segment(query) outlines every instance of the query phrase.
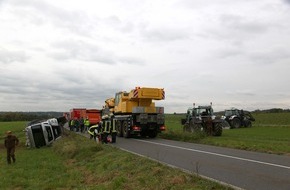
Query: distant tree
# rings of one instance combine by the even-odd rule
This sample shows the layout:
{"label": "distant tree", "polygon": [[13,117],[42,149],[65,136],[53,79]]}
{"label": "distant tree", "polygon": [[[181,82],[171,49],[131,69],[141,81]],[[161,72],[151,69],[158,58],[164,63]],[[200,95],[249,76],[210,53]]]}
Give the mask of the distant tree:
{"label": "distant tree", "polygon": [[61,117],[63,113],[61,112],[0,112],[0,121],[4,122],[13,121],[26,121],[39,120],[52,118],[56,118]]}

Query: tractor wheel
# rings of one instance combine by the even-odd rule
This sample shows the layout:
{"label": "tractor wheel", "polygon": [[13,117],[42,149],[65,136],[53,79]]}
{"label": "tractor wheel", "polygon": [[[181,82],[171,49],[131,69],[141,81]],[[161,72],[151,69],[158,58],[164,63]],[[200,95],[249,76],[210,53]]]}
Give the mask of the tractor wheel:
{"label": "tractor wheel", "polygon": [[222,135],[223,125],[222,123],[216,123],[213,129],[213,134],[212,132],[213,136],[221,136]]}
{"label": "tractor wheel", "polygon": [[202,125],[198,123],[195,123],[191,125],[190,128],[192,132],[198,133],[202,132]]}
{"label": "tractor wheel", "polygon": [[224,129],[230,129],[231,127],[229,123],[225,120],[223,120],[222,123]]}
{"label": "tractor wheel", "polygon": [[241,127],[241,123],[240,119],[236,118],[234,118],[231,122],[232,129],[233,128],[240,128]]}
{"label": "tractor wheel", "polygon": [[119,137],[123,137],[122,123],[121,121],[117,121],[116,123],[117,135]]}
{"label": "tractor wheel", "polygon": [[122,127],[123,131],[122,129],[123,135],[125,138],[129,138],[130,136],[130,131],[128,130],[128,126],[126,121],[124,121]]}
{"label": "tractor wheel", "polygon": [[191,128],[189,123],[185,123],[183,127],[183,132],[188,132],[192,133],[193,131]]}
{"label": "tractor wheel", "polygon": [[251,121],[247,120],[243,123],[245,123],[245,127],[252,127],[252,125]]}

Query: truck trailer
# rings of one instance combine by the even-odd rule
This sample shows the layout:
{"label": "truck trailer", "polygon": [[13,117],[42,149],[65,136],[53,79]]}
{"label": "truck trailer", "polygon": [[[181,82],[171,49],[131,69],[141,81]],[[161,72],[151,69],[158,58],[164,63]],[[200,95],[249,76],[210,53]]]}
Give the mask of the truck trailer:
{"label": "truck trailer", "polygon": [[90,125],[94,125],[100,122],[101,120],[101,110],[97,109],[93,109],[79,108],[74,108],[70,110],[69,118],[70,122],[72,120],[78,120],[82,118],[85,119],[88,117],[89,121],[90,121]]}

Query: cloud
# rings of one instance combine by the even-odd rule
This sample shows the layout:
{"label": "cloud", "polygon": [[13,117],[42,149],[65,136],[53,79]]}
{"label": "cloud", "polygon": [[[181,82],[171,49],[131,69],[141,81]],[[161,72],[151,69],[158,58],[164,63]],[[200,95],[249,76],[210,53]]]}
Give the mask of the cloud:
{"label": "cloud", "polygon": [[275,65],[280,64],[288,64],[288,63],[290,60],[290,52],[284,49],[280,49],[274,49],[266,51],[257,50],[250,53],[249,54],[250,59],[255,63],[260,65],[275,64]]}
{"label": "cloud", "polygon": [[289,1],[253,0],[236,1],[226,0],[215,1],[205,0],[180,0],[164,1],[160,0],[136,1],[128,0],[120,2],[115,0],[97,1],[84,0],[80,1],[15,0],[1,2],[0,22],[0,66],[0,110],[57,110],[66,111],[73,107],[91,107],[100,108],[106,98],[114,96],[115,92],[124,90],[128,91],[136,86],[164,87],[166,91],[166,100],[155,104],[166,106],[166,112],[183,112],[194,102],[202,104],[214,103],[216,110],[222,110],[226,107],[240,107],[266,108],[275,104],[287,107],[289,91],[285,86],[285,81],[289,81],[289,64],[290,56],[288,50],[290,26],[288,21],[290,17],[289,10]]}
{"label": "cloud", "polygon": [[24,51],[17,51],[9,50],[2,48],[0,48],[0,63],[3,62],[1,63],[7,64],[15,62],[26,62],[29,58]]}
{"label": "cloud", "polygon": [[142,59],[136,57],[122,56],[124,57],[120,56],[118,59],[120,63],[123,63],[131,65],[138,65],[140,66],[143,65],[141,66],[145,65],[146,62]]}
{"label": "cloud", "polygon": [[101,49],[99,46],[85,42],[81,41],[77,41],[72,40],[68,41],[62,41],[53,43],[52,46],[53,52],[49,54],[54,58],[58,60],[79,60],[93,62],[98,62],[106,64],[116,64],[116,60],[114,54],[114,53]]}
{"label": "cloud", "polygon": [[231,14],[224,14],[220,16],[221,25],[227,30],[228,30],[228,33],[234,33],[234,32],[250,34],[260,34],[266,32],[269,27],[269,23],[263,23],[260,21],[252,19],[254,18],[248,19],[247,18],[240,16]]}
{"label": "cloud", "polygon": [[26,20],[32,24],[36,25],[38,27],[44,25],[52,24],[58,29],[64,29],[68,32],[77,34],[82,35],[91,36],[92,30],[97,24],[97,18],[91,18],[84,12],[80,11],[66,10],[65,7],[57,7],[50,3],[44,1],[30,0],[21,1],[23,0],[12,0],[9,5],[13,6],[14,13],[20,17],[21,19]]}
{"label": "cloud", "polygon": [[166,28],[156,28],[146,29],[142,31],[142,35],[143,35],[146,41],[149,40],[155,42],[167,42],[179,40],[185,40],[190,37],[189,36],[185,29],[172,28],[168,28],[164,27]]}
{"label": "cloud", "polygon": [[64,60],[74,60],[74,61],[78,60],[83,61],[100,63],[105,64],[114,65],[118,63],[132,64],[136,65],[140,65],[144,64],[144,61],[139,58],[128,56],[120,56],[118,55],[114,52],[106,50],[97,45],[90,43],[82,41],[76,40],[69,40],[65,41],[61,41],[53,43],[51,46],[53,50],[49,54],[49,56],[53,57],[54,59],[63,61]]}
{"label": "cloud", "polygon": [[[43,110],[56,110],[61,111],[68,110],[73,107],[99,108],[103,105],[105,98],[103,97],[113,97],[116,90],[114,86],[115,85],[107,84],[107,81],[102,79],[103,75],[95,72],[97,71],[86,70],[87,68],[82,69],[84,70],[67,68],[66,65],[58,64],[53,64],[45,68],[39,69],[40,65],[29,65],[25,68],[18,67],[18,68],[9,67],[4,71],[0,70],[1,75],[0,88],[0,94],[1,110],[9,110],[16,111],[20,109],[24,111]],[[122,85],[122,80],[119,80],[119,84]],[[72,63],[71,67],[75,67]],[[13,73],[17,73],[17,75],[11,74]],[[21,81],[21,85],[19,85],[19,81]],[[81,64],[79,68],[82,68]]]}
{"label": "cloud", "polygon": [[290,4],[290,0],[283,0],[285,3]]}
{"label": "cloud", "polygon": [[244,90],[239,90],[232,92],[225,92],[228,94],[232,96],[234,95],[235,97],[235,95],[238,96],[247,96],[251,97],[256,96],[256,92],[253,92],[252,90],[242,89]]}

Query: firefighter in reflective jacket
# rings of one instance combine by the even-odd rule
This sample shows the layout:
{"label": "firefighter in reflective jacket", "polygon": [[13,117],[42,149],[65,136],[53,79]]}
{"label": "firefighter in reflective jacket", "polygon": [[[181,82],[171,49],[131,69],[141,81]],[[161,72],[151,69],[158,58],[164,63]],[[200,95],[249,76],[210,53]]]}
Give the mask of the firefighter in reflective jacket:
{"label": "firefighter in reflective jacket", "polygon": [[102,143],[103,143],[107,144],[108,142],[108,135],[110,134],[110,130],[111,122],[108,115],[104,115],[102,118],[102,133],[101,137],[102,139]]}
{"label": "firefighter in reflective jacket", "polygon": [[84,122],[85,130],[85,131],[89,130],[90,122],[88,117],[87,116]]}
{"label": "firefighter in reflective jacket", "polygon": [[110,131],[112,139],[112,143],[116,143],[117,130],[116,129],[116,119],[115,121],[114,116],[115,115],[111,114],[110,113],[111,125]]}
{"label": "firefighter in reflective jacket", "polygon": [[69,124],[70,131],[73,131],[74,125],[75,121],[74,123],[74,119],[72,119]]}
{"label": "firefighter in reflective jacket", "polygon": [[94,139],[96,142],[96,139],[99,134],[99,125],[97,124],[98,125],[93,125],[89,128],[88,132],[90,135],[90,139]]}

